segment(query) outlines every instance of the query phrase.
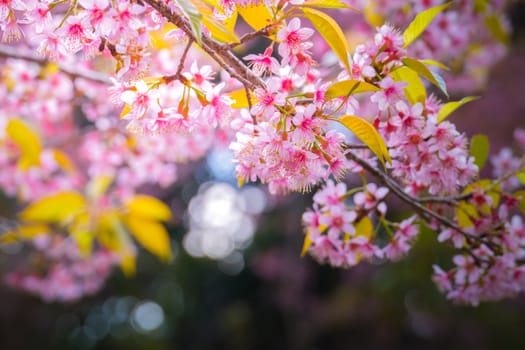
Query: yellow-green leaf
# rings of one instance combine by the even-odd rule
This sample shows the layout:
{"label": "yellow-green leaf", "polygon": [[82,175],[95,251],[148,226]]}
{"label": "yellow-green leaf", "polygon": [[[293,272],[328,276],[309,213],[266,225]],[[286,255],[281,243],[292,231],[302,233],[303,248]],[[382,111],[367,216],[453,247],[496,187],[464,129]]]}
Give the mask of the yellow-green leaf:
{"label": "yellow-green leaf", "polygon": [[510,41],[508,34],[505,30],[502,24],[500,17],[494,14],[485,16],[485,24],[495,39],[501,43],[507,46],[509,45]]}
{"label": "yellow-green leaf", "polygon": [[77,231],[79,232],[75,232],[71,235],[76,243],[76,244],[81,255],[85,257],[90,255],[92,251],[94,238],[93,233],[88,231]]}
{"label": "yellow-green leaf", "polygon": [[356,235],[361,236],[363,236],[367,238],[371,238],[373,231],[373,224],[369,217],[365,216],[355,225]]}
{"label": "yellow-green leaf", "polygon": [[257,31],[262,29],[269,25],[273,22],[273,18],[272,14],[264,2],[262,1],[257,5],[237,6],[237,10],[240,15],[246,22],[250,26]]}
{"label": "yellow-green leaf", "polygon": [[166,35],[168,32],[177,28],[173,23],[167,23],[158,30],[154,31],[150,31],[148,32],[150,39],[150,43],[152,47],[158,50],[172,48],[173,44],[166,40]]}
{"label": "yellow-green leaf", "polygon": [[487,136],[481,134],[473,135],[470,145],[470,155],[475,158],[474,163],[479,167],[477,168],[481,170],[485,164],[488,158],[489,150],[489,141]]}
{"label": "yellow-green leaf", "polygon": [[479,97],[474,96],[470,96],[464,98],[459,101],[450,102],[443,105],[438,113],[437,122],[441,122],[446,119],[449,115],[457,109],[465,104],[478,99]]}
{"label": "yellow-green leaf", "polygon": [[167,221],[171,219],[172,215],[170,208],[163,202],[156,198],[150,196],[142,195],[135,195],[131,200],[126,203],[126,207],[128,211],[129,216],[134,217],[139,217],[145,219]]}
{"label": "yellow-green leaf", "polygon": [[[212,9],[202,0],[190,0],[193,4],[202,15],[202,22],[208,29],[213,38],[219,41],[224,42],[238,42],[239,40],[233,31],[214,16]],[[235,12],[233,16],[236,20],[237,15]]]}
{"label": "yellow-green leaf", "polygon": [[60,71],[60,67],[56,63],[52,62],[48,63],[41,69],[41,70],[38,76],[41,79],[46,79]]}
{"label": "yellow-green leaf", "polygon": [[375,154],[383,164],[386,159],[390,164],[391,160],[385,142],[382,137],[377,131],[374,126],[362,118],[354,116],[349,115],[341,117],[340,122],[351,131],[353,132],[356,137],[369,147],[371,151]]}
{"label": "yellow-green leaf", "polygon": [[353,10],[357,12],[358,10],[339,0],[308,0],[299,6],[307,6],[323,8],[332,8],[349,9]]}
{"label": "yellow-green leaf", "polygon": [[476,13],[485,13],[487,9],[487,1],[490,1],[488,0],[474,0],[474,9]]}
{"label": "yellow-green leaf", "polygon": [[421,34],[433,20],[436,16],[450,6],[451,6],[452,2],[448,2],[448,3],[430,8],[418,14],[415,18],[409,25],[403,34],[404,42],[404,47],[408,47],[413,41],[421,35]]}
{"label": "yellow-green leaf", "polygon": [[64,152],[60,151],[61,150],[54,149],[53,151],[53,155],[58,165],[65,171],[70,173],[75,171],[76,170],[75,166]]}
{"label": "yellow-green leaf", "polygon": [[365,19],[366,19],[369,24],[374,27],[378,27],[382,25],[385,21],[384,17],[383,16],[379,10],[377,9],[377,5],[375,1],[371,0],[365,5],[364,10],[363,9]]}
{"label": "yellow-green leaf", "polygon": [[90,198],[98,198],[105,193],[113,181],[113,178],[109,176],[97,176],[91,180],[87,186],[87,193]]}
{"label": "yellow-green leaf", "polygon": [[120,119],[122,119],[128,114],[131,112],[131,107],[130,105],[126,103],[120,114]]}
{"label": "yellow-green leaf", "polygon": [[120,262],[120,266],[125,276],[130,277],[135,275],[136,271],[136,259],[135,255],[130,253],[127,253],[122,255]]}
{"label": "yellow-green leaf", "polygon": [[514,193],[513,196],[515,198],[519,201],[519,203],[518,205],[523,213],[525,213],[525,190],[521,190]]}
{"label": "yellow-green leaf", "polygon": [[245,179],[242,177],[237,177],[237,184],[238,188],[242,188],[245,182]]}
{"label": "yellow-green leaf", "polygon": [[416,59],[410,58],[404,58],[402,61],[407,67],[413,70],[439,88],[444,94],[448,96],[448,94],[444,80],[436,73],[428,69],[427,66]]}
{"label": "yellow-green leaf", "polygon": [[426,65],[430,65],[438,67],[444,70],[445,70],[449,71],[450,69],[449,67],[442,63],[431,59],[423,59],[425,60],[420,60],[420,62]]}
{"label": "yellow-green leaf", "polygon": [[456,217],[459,225],[464,228],[475,226],[471,219],[472,218],[478,218],[479,216],[475,206],[462,201],[459,205],[456,210]]}
{"label": "yellow-green leaf", "polygon": [[32,240],[37,236],[45,234],[49,234],[49,226],[42,224],[27,224],[18,227],[14,230],[3,233],[0,237],[0,244],[7,244],[15,242],[22,240]]}
{"label": "yellow-green leaf", "polygon": [[525,185],[525,170],[522,171],[517,173],[516,176],[520,182],[524,185]]}
{"label": "yellow-green leaf", "polygon": [[157,222],[152,221],[133,216],[129,216],[126,221],[127,226],[134,237],[144,248],[164,261],[169,261],[172,255],[171,251],[169,235],[167,231],[163,225]]}
{"label": "yellow-green leaf", "polygon": [[302,249],[301,252],[301,257],[304,257],[308,251],[313,242],[310,237],[310,231],[307,231],[305,235],[305,236]]}
{"label": "yellow-green leaf", "polygon": [[207,27],[211,34],[213,38],[219,41],[226,43],[232,43],[240,41],[236,34],[226,28],[222,23],[211,16],[206,16],[203,20],[203,24]]}
{"label": "yellow-green leaf", "polygon": [[363,81],[355,80],[344,80],[331,85],[325,92],[325,99],[331,99],[346,96],[356,93],[371,92],[379,91],[380,88],[372,84]]}
{"label": "yellow-green leaf", "polygon": [[[231,107],[239,109],[242,108],[249,108],[249,104],[248,99],[246,93],[246,89],[242,88],[228,93],[228,95],[231,99],[235,101],[231,106]],[[257,103],[257,98],[252,94],[250,94],[251,96],[252,103]]]}
{"label": "yellow-green leaf", "polygon": [[342,62],[349,72],[350,70],[348,55],[349,50],[345,36],[341,28],[333,18],[323,12],[309,8],[301,8],[306,17],[323,37]]}
{"label": "yellow-green leaf", "polygon": [[79,193],[73,192],[60,192],[60,193],[45,197],[31,204],[19,214],[20,218],[25,221],[34,222],[59,223],[66,223],[86,208],[86,203],[83,197]]}
{"label": "yellow-green leaf", "polygon": [[418,102],[425,103],[426,97],[426,90],[424,85],[421,79],[417,73],[411,69],[407,67],[401,67],[392,72],[392,76],[395,81],[402,81],[407,83],[407,85],[404,89],[405,95],[409,101],[413,104]]}
{"label": "yellow-green leaf", "polygon": [[6,129],[6,132],[9,138],[20,148],[21,156],[18,165],[22,170],[26,170],[32,166],[36,166],[40,164],[40,154],[42,150],[40,139],[24,122],[19,119],[13,119],[8,122]]}
{"label": "yellow-green leaf", "polygon": [[467,185],[461,194],[467,194],[472,192],[476,190],[481,190],[485,192],[492,200],[492,204],[493,208],[499,207],[500,197],[500,185],[488,179],[482,179]]}
{"label": "yellow-green leaf", "polygon": [[193,4],[190,0],[175,0],[175,4],[176,3],[183,14],[188,17],[192,31],[193,35],[194,35],[196,40],[199,45],[201,44],[201,39],[202,35],[201,31],[201,27],[203,16]]}

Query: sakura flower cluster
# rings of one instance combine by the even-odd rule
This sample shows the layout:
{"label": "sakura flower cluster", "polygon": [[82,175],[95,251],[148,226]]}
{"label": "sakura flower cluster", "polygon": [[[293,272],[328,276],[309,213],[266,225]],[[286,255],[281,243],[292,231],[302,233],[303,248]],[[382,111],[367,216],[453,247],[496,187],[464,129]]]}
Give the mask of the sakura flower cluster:
{"label": "sakura flower cluster", "polygon": [[432,194],[454,193],[462,186],[468,184],[478,170],[468,153],[466,137],[456,130],[455,126],[447,121],[438,123],[439,103],[431,96],[421,101],[408,99],[405,90],[407,83],[394,80],[397,69],[406,69],[403,59],[407,57],[403,47],[404,41],[400,33],[391,27],[386,25],[378,29],[374,42],[357,46],[350,74],[352,78],[376,84],[380,89],[365,100],[361,109],[362,113],[375,113],[374,124],[384,137],[392,158],[392,175],[401,180],[405,185],[410,193],[419,194],[422,189]]}
{"label": "sakura flower cluster", "polygon": [[[443,73],[450,91],[469,92],[475,87],[483,87],[487,79],[488,70],[504,57],[507,49],[509,27],[508,20],[504,17],[505,7],[505,1],[487,1],[482,3],[463,0],[454,2],[450,8],[438,15],[434,21],[423,33],[422,38],[409,47],[408,52],[410,56],[425,59],[432,58],[449,66],[451,70]],[[377,26],[379,19],[385,19],[397,27],[404,28],[419,13],[432,7],[440,5],[446,2],[439,0],[382,1],[350,0],[348,4],[368,14],[368,19],[373,22],[372,26]],[[375,32],[364,25],[355,25],[357,34],[373,36]],[[362,21],[363,17],[359,16],[355,21]]]}
{"label": "sakura flower cluster", "polygon": [[236,140],[230,147],[233,151],[235,160],[238,164],[236,168],[237,177],[245,181],[261,181],[269,184],[271,193],[283,193],[289,191],[306,191],[320,181],[325,180],[331,175],[338,177],[345,171],[347,162],[341,145],[345,136],[337,131],[328,129],[327,117],[323,114],[321,99],[306,106],[298,104],[302,96],[316,95],[315,77],[316,71],[311,68],[314,62],[307,50],[313,45],[308,40],[313,33],[311,29],[303,27],[299,18],[294,18],[277,32],[277,37],[282,38],[277,48],[282,60],[268,56],[273,51],[272,46],[266,49],[264,56],[246,56],[257,67],[257,71],[275,73],[267,79],[265,88],[256,88],[254,92],[257,101],[249,111],[253,118],[246,117],[246,114],[240,114],[232,121],[232,127],[237,129]]}
{"label": "sakura flower cluster", "polygon": [[[417,216],[413,216],[399,223],[388,222],[385,218],[387,207],[384,201],[389,191],[384,187],[379,187],[373,183],[367,184],[363,190],[351,195],[344,183],[335,183],[330,180],[313,197],[313,208],[303,213],[303,223],[305,227],[306,235],[305,247],[312,256],[321,262],[325,262],[336,267],[351,267],[363,260],[382,259],[397,260],[409,251],[416,239],[419,232],[418,226],[415,222]],[[379,221],[388,233],[389,243],[381,247],[379,246],[378,231],[373,228],[373,223]]]}
{"label": "sakura flower cluster", "polygon": [[374,257],[382,257],[382,250],[373,243],[372,232],[364,227],[360,231],[360,222],[370,221],[369,216],[376,212],[383,217],[386,207],[382,201],[388,192],[387,188],[377,188],[375,184],[369,184],[365,190],[354,195],[354,207],[350,208],[345,205],[345,200],[348,196],[346,185],[342,183],[335,184],[330,179],[324,188],[318,191],[314,196],[313,210],[308,211],[302,216],[307,236],[307,242],[312,242],[307,251],[320,262],[326,262],[333,266],[340,267],[348,267],[356,265],[362,259],[370,260]]}
{"label": "sakura flower cluster", "polygon": [[[467,251],[453,257],[454,267],[446,272],[438,266],[434,266],[434,280],[442,291],[446,293],[448,298],[457,302],[475,305],[483,301],[492,301],[513,296],[525,290],[525,268],[522,263],[525,253],[525,233],[522,216],[511,213],[516,211],[519,202],[523,200],[523,194],[513,195],[502,193],[501,198],[494,192],[488,193],[477,190],[469,201],[460,210],[470,211],[469,219],[456,219],[461,226],[465,226],[462,233],[452,229],[444,230],[439,236],[439,240],[449,242],[457,249]],[[500,200],[499,206],[494,200]]]}
{"label": "sakura flower cluster", "polygon": [[[419,76],[444,90],[444,82],[434,71],[436,63],[419,59],[441,59],[453,69],[445,78],[459,91],[463,80],[483,80],[480,68],[493,64],[505,50],[494,36],[505,42],[506,22],[494,14],[502,9],[499,3],[460,1],[439,15],[422,37],[407,47],[403,34],[392,25],[382,24],[350,53],[343,32],[310,8],[302,1],[219,0],[216,9],[202,2],[197,18],[173,1],[80,0],[76,1],[28,0],[0,0],[0,30],[3,42],[10,42],[15,54],[0,45],[2,58],[0,72],[0,151],[0,165],[7,170],[0,175],[1,191],[27,204],[51,194],[67,191],[85,213],[74,212],[67,219],[68,235],[49,235],[31,240],[47,264],[42,274],[30,272],[13,273],[9,283],[42,296],[46,300],[73,301],[100,288],[112,266],[134,256],[131,239],[116,241],[125,252],[108,253],[96,246],[91,256],[83,257],[73,240],[81,223],[121,234],[126,226],[137,241],[157,249],[142,232],[143,227],[153,228],[164,244],[158,254],[169,260],[169,238],[162,225],[148,219],[137,225],[136,207],[160,207],[160,221],[170,218],[169,208],[152,198],[139,197],[133,206],[128,202],[144,184],[156,184],[165,189],[177,180],[177,163],[198,160],[215,146],[230,146],[239,183],[259,181],[268,185],[271,193],[305,192],[322,183],[302,221],[306,229],[305,252],[335,267],[351,267],[363,260],[385,259],[396,260],[408,253],[416,241],[421,221],[439,232],[438,241],[452,245],[458,252],[448,273],[436,267],[435,280],[451,299],[472,304],[513,295],[523,289],[523,221],[518,212],[523,200],[518,173],[523,168],[522,159],[506,150],[492,158],[497,182],[475,181],[479,170],[468,150],[467,139],[450,122],[440,120],[441,102],[427,92]],[[363,11],[369,20],[385,15],[397,27],[404,27],[418,12],[443,3],[439,1],[377,1]],[[387,194],[392,194],[417,209],[417,213],[397,223],[387,218]],[[345,174],[360,174],[363,185],[348,189]],[[261,51],[249,41],[265,35],[273,40]],[[254,31],[239,33],[235,20],[240,15]],[[363,8],[373,2],[354,0],[349,5]],[[481,23],[492,23],[487,30],[476,30]],[[368,182],[367,172],[379,179],[378,183]],[[525,134],[518,130],[517,139],[522,146]],[[249,12],[260,11],[261,21]],[[471,50],[473,41],[480,50]],[[31,56],[33,51],[45,57]]]}
{"label": "sakura flower cluster", "polygon": [[[492,157],[493,170],[499,181],[495,183],[483,179],[470,185],[467,189],[471,195],[465,200],[461,201],[455,213],[455,222],[459,228],[443,230],[438,236],[439,242],[448,242],[456,248],[468,252],[453,257],[454,267],[446,272],[438,266],[434,266],[434,282],[446,293],[448,298],[460,302],[476,305],[480,302],[500,299],[513,296],[525,290],[524,266],[522,262],[525,255],[525,228],[522,214],[525,201],[525,192],[519,189],[523,186],[516,176],[516,172],[525,165],[523,158],[514,158],[510,148],[506,148]],[[523,154],[523,131],[517,128],[515,138]]]}
{"label": "sakura flower cluster", "polygon": [[28,266],[22,270],[11,272],[6,276],[6,282],[11,286],[39,296],[48,302],[74,302],[83,297],[95,294],[101,289],[114,267],[119,261],[116,255],[107,250],[97,249],[88,256],[84,256],[79,252],[77,244],[70,238],[63,238],[58,235],[39,235],[33,241],[40,262],[39,266]]}

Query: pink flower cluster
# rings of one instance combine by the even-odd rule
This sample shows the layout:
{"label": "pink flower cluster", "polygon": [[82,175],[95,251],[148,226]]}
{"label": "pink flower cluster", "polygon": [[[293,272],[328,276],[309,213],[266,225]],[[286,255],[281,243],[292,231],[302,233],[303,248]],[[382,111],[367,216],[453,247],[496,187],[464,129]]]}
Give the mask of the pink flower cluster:
{"label": "pink flower cluster", "polygon": [[[334,130],[329,130],[327,119],[323,112],[322,94],[315,84],[317,71],[311,68],[314,62],[307,50],[313,45],[307,39],[314,33],[311,29],[302,27],[299,18],[294,18],[277,32],[277,36],[280,40],[278,51],[281,57],[280,61],[270,56],[273,50],[270,46],[262,56],[249,55],[245,58],[251,61],[261,75],[266,72],[275,74],[265,80],[266,87],[254,90],[257,101],[250,111],[252,118],[244,114],[240,114],[232,121],[232,127],[237,130],[236,139],[231,145],[237,165],[236,170],[237,177],[244,180],[253,181],[259,180],[269,184],[271,193],[282,193],[288,191],[306,191],[321,180],[325,180],[331,175],[339,178],[346,169],[347,163],[341,145],[344,140],[344,135]],[[300,104],[301,99],[308,96],[314,96],[314,102],[306,106]]]}
{"label": "pink flower cluster", "polygon": [[[3,32],[2,41],[11,41],[26,37],[26,43],[37,48],[38,52],[55,59],[70,59],[72,55],[81,52],[88,58],[101,53],[114,57],[117,62],[118,77],[128,79],[143,75],[148,66],[148,59],[147,48],[150,42],[149,32],[159,28],[161,18],[152,11],[147,12],[147,8],[138,4],[127,1],[91,0],[79,0],[71,5],[67,3],[62,6],[58,3],[45,0],[18,1],[2,1],[0,9],[0,28]],[[69,6],[75,6],[75,11],[67,12]]]}
{"label": "pink flower cluster", "polygon": [[469,183],[478,170],[468,153],[466,137],[458,132],[453,124],[446,121],[438,123],[437,116],[439,105],[432,96],[426,99],[423,104],[419,102],[411,103],[406,99],[404,91],[406,83],[395,81],[390,73],[403,65],[402,59],[407,56],[403,47],[404,41],[399,32],[386,25],[378,29],[374,42],[358,46],[354,55],[351,73],[352,78],[374,83],[382,89],[372,94],[366,103],[368,112],[375,112],[374,123],[385,139],[393,161],[391,167],[393,175],[404,183],[410,193],[418,194],[422,191],[427,191],[432,194],[457,193],[458,188]]}
{"label": "pink flower cluster", "polygon": [[493,174],[495,178],[505,178],[501,184],[502,189],[511,191],[520,187],[521,183],[516,176],[512,176],[508,177],[507,175],[520,170],[524,164],[523,153],[525,153],[525,129],[516,129],[514,133],[514,139],[522,155],[520,159],[510,147],[506,147],[502,149],[496,154],[491,157],[490,161],[492,166]]}
{"label": "pink flower cluster", "polygon": [[473,158],[469,156],[466,136],[458,132],[453,124],[446,121],[437,124],[437,115],[432,109],[430,100],[425,108],[420,102],[410,106],[402,101],[398,101],[389,111],[390,117],[384,121],[379,122],[379,127],[387,141],[393,161],[392,168],[392,174],[403,182],[407,187],[408,192],[418,194],[425,190],[432,194],[457,193],[458,189],[468,184],[478,171]]}
{"label": "pink flower cluster", "polygon": [[[381,250],[372,243],[371,237],[356,230],[356,223],[370,213],[374,211],[387,192],[384,188],[378,190],[381,197],[375,198],[374,193],[362,193],[360,206],[350,209],[344,204],[347,196],[347,189],[344,183],[334,184],[330,179],[325,186],[315,194],[314,199],[313,210],[306,212],[303,216],[303,222],[309,239],[312,243],[309,249],[310,254],[321,262],[328,262],[331,266],[342,267],[348,267],[356,265],[362,259],[370,259],[375,256],[381,256]],[[368,196],[368,210],[364,206]]]}
{"label": "pink flower cluster", "polygon": [[88,256],[83,256],[78,250],[77,243],[70,238],[63,238],[58,235],[40,235],[33,242],[39,256],[39,266],[29,267],[25,270],[10,272],[5,278],[7,283],[11,286],[39,296],[48,302],[56,301],[61,302],[73,302],[85,296],[94,294],[100,290],[113,269],[119,262],[117,256],[107,250],[97,249]]}
{"label": "pink flower cluster", "polygon": [[[409,251],[419,232],[418,226],[414,223],[416,216],[405,220],[399,224],[386,222],[385,217],[386,211],[386,205],[383,201],[388,193],[388,189],[384,187],[378,187],[373,183],[367,184],[365,188],[352,196],[344,183],[335,184],[330,179],[314,196],[313,210],[309,210],[303,214],[303,222],[307,236],[306,240],[312,244],[307,248],[311,255],[321,262],[326,262],[335,267],[352,267],[364,259],[369,261],[373,258],[387,258],[391,260],[396,260]],[[373,232],[373,221],[378,217],[390,236],[390,242],[382,248],[375,243],[377,231]],[[353,203],[346,204],[351,197]],[[394,228],[395,232],[390,231]]]}
{"label": "pink flower cluster", "polygon": [[[497,300],[515,295],[525,289],[525,269],[523,262],[525,255],[525,227],[523,223],[523,217],[517,214],[525,199],[523,191],[518,191],[522,185],[516,176],[510,176],[524,166],[524,159],[514,158],[510,148],[505,148],[491,158],[495,176],[503,181],[492,185],[486,179],[472,186],[472,196],[460,204],[455,214],[455,223],[464,227],[462,232],[452,229],[443,230],[438,237],[439,242],[450,242],[456,249],[467,251],[463,254],[454,256],[453,260],[455,267],[446,272],[434,265],[434,280],[442,291],[446,292],[449,299],[464,303],[475,305],[482,301]],[[525,146],[523,129],[516,129],[515,138],[523,153]]]}
{"label": "pink flower cluster", "polygon": [[[490,211],[481,209],[476,215],[474,226],[465,229],[467,236],[453,230],[444,230],[439,237],[439,241],[450,241],[456,248],[468,252],[453,257],[454,268],[446,272],[434,265],[434,280],[442,291],[446,293],[448,298],[458,302],[476,305],[482,301],[492,301],[513,296],[525,290],[525,267],[521,262],[525,257],[525,228],[522,217],[517,215],[510,216],[509,212],[515,208],[518,200],[512,197],[504,195],[500,206]],[[484,196],[478,193],[473,200],[479,201]],[[490,203],[490,197],[485,195],[484,200]]]}
{"label": "pink flower cluster", "polygon": [[[469,92],[476,87],[481,87],[485,84],[489,68],[495,65],[505,54],[507,50],[502,38],[493,34],[487,25],[488,17],[497,26],[501,26],[504,33],[509,31],[508,21],[504,18],[505,6],[505,1],[484,1],[482,7],[477,1],[462,0],[454,2],[453,6],[437,16],[423,34],[421,39],[416,41],[408,49],[409,56],[425,59],[432,58],[449,66],[451,70],[443,74],[450,91]],[[367,0],[350,0],[349,4],[361,10],[366,13],[365,8],[371,9],[376,16],[384,18],[397,27],[404,28],[412,21],[417,14],[432,7],[444,4],[442,0],[412,0],[408,1],[398,0],[381,0],[372,2]],[[374,35],[373,29],[363,25],[359,25],[349,20],[358,31],[365,30],[368,35]],[[361,15],[354,21],[362,21]]]}

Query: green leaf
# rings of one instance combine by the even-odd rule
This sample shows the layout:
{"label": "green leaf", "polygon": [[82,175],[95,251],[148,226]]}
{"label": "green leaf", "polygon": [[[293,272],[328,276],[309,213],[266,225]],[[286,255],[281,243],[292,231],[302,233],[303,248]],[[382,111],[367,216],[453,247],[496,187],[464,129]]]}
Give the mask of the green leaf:
{"label": "green leaf", "polygon": [[372,92],[379,91],[380,88],[372,84],[363,81],[355,80],[343,80],[345,81],[340,81],[333,84],[326,90],[325,95],[325,99],[333,99],[339,97],[347,96],[351,94],[367,92]]}
{"label": "green leaf", "polygon": [[489,150],[489,141],[487,136],[481,134],[473,135],[470,146],[470,155],[474,157],[475,159],[474,163],[478,166],[478,169],[482,169],[486,162],[488,158]]}
{"label": "green leaf", "polygon": [[410,58],[406,58],[401,61],[408,67],[413,70],[439,88],[444,94],[448,96],[446,85],[443,79],[437,73],[433,72],[427,68],[427,66],[416,59]]}
{"label": "green leaf", "polygon": [[438,123],[443,121],[444,120],[453,112],[457,109],[465,104],[478,99],[480,98],[476,96],[470,96],[464,98],[459,101],[450,102],[443,105],[438,113],[438,115],[437,119]]}
{"label": "green leaf", "polygon": [[524,185],[525,185],[525,169],[521,170],[523,171],[517,173],[516,176],[520,182]]}
{"label": "green leaf", "polygon": [[24,122],[19,119],[13,119],[8,122],[6,129],[7,136],[20,148],[21,156],[18,165],[22,170],[26,170],[32,166],[36,166],[40,164],[40,154],[42,150],[42,146],[39,138]]}
{"label": "green leaf", "polygon": [[353,132],[356,137],[369,147],[371,151],[375,154],[383,164],[385,160],[391,163],[391,161],[386,144],[381,135],[377,131],[374,126],[362,118],[355,116],[348,115],[341,117],[340,122],[351,131]]}
{"label": "green leaf", "polygon": [[521,190],[514,193],[513,196],[515,198],[519,201],[519,203],[518,205],[523,213],[525,213],[525,190]]}
{"label": "green leaf", "polygon": [[492,200],[492,207],[496,209],[499,205],[501,195],[500,194],[500,185],[488,179],[482,179],[467,185],[461,194],[467,194],[475,191],[480,190],[486,193]]}
{"label": "green leaf", "polygon": [[165,261],[169,261],[172,256],[169,235],[164,226],[160,223],[132,216],[127,218],[126,223],[131,233],[142,246],[150,252]]}
{"label": "green leaf", "polygon": [[426,29],[436,16],[450,6],[451,6],[452,2],[448,2],[448,3],[430,8],[418,14],[415,18],[409,25],[405,31],[404,30],[403,37],[405,42],[404,47],[408,47],[414,40],[420,36],[422,32]]}
{"label": "green leaf", "polygon": [[494,14],[485,16],[485,24],[488,29],[491,33],[495,39],[506,46],[509,46],[510,40],[508,34],[505,30],[501,21],[500,17]]}
{"label": "green leaf", "polygon": [[487,2],[490,0],[474,0],[474,9],[476,13],[485,13],[487,9]]}
{"label": "green leaf", "polygon": [[322,12],[314,9],[306,8],[301,8],[306,17],[323,37],[342,62],[348,71],[350,71],[350,67],[348,57],[348,52],[349,50],[345,36],[341,28],[333,18]]}
{"label": "green leaf", "polygon": [[468,204],[466,202],[462,201],[456,209],[456,216],[458,223],[460,227],[465,228],[474,226],[474,224],[471,219],[472,218],[476,218],[480,217],[474,205]]}
{"label": "green leaf", "polygon": [[426,90],[424,85],[421,79],[417,73],[411,69],[407,67],[400,67],[391,73],[394,80],[397,81],[402,81],[408,84],[404,89],[405,95],[409,101],[413,104],[418,102],[425,103],[426,97]]}
{"label": "green leaf", "polygon": [[178,6],[183,14],[188,17],[192,31],[198,44],[201,45],[201,41],[202,37],[201,27],[203,16],[193,4],[190,0],[175,0],[175,2]]}

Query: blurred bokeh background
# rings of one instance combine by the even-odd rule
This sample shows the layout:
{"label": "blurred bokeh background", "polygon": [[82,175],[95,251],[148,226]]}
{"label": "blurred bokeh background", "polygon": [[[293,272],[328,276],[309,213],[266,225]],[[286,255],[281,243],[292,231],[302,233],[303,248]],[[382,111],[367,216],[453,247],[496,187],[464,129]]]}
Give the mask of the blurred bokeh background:
{"label": "blurred bokeh background", "polygon": [[[336,349],[525,349],[525,296],[496,303],[485,303],[476,308],[454,305],[446,300],[430,279],[433,264],[449,261],[450,251],[436,244],[434,232],[424,232],[411,255],[400,262],[380,265],[362,264],[350,270],[338,270],[320,265],[308,257],[300,258],[303,237],[300,218],[309,201],[309,196],[269,197],[263,189],[249,186],[239,190],[229,175],[231,169],[220,152],[214,152],[202,163],[188,165],[181,170],[183,181],[158,196],[171,205],[178,221],[169,225],[175,257],[171,264],[163,264],[147,253],[139,255],[137,276],[128,279],[116,269],[101,293],[70,304],[48,303],[0,284],[0,349],[149,349]],[[525,4],[518,2],[509,11],[514,30],[513,42],[509,54],[493,69],[483,98],[465,107],[453,117],[459,128],[470,135],[481,133],[489,135],[493,154],[510,141],[515,127],[525,127]],[[16,249],[9,248],[0,255],[0,268],[3,272],[16,262]],[[0,197],[0,207],[3,213],[10,211],[10,200]]]}

